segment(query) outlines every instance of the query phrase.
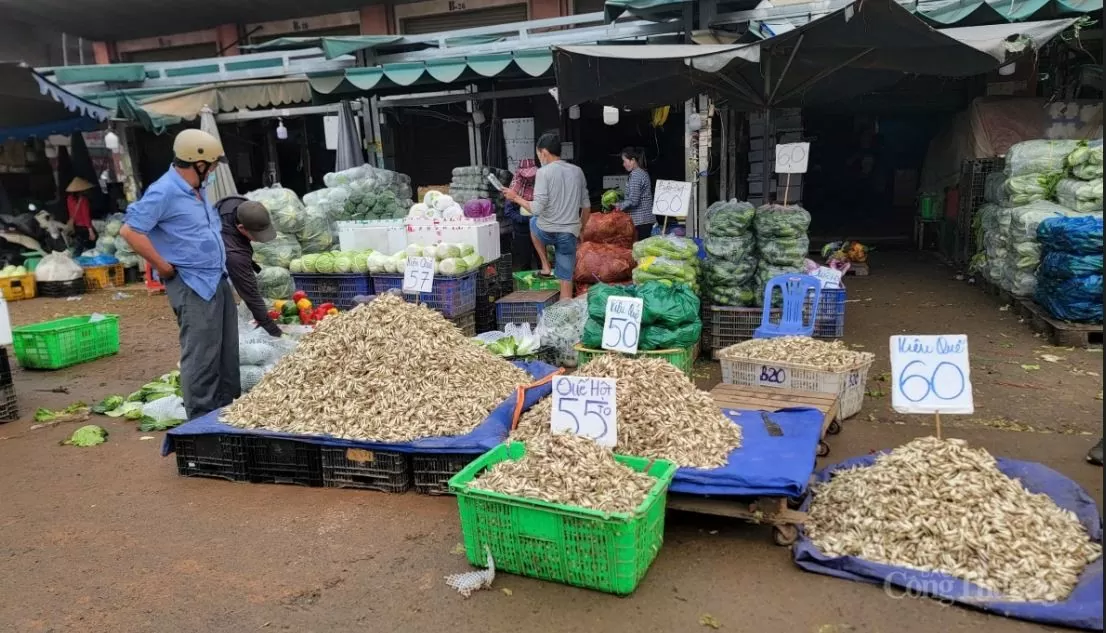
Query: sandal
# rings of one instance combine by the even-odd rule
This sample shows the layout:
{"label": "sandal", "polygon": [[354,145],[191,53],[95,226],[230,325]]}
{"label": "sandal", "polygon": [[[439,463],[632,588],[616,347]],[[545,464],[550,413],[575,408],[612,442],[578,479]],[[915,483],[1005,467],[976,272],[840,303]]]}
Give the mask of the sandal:
{"label": "sandal", "polygon": [[555,278],[554,272],[545,273],[538,271],[535,276],[542,279],[551,279]]}

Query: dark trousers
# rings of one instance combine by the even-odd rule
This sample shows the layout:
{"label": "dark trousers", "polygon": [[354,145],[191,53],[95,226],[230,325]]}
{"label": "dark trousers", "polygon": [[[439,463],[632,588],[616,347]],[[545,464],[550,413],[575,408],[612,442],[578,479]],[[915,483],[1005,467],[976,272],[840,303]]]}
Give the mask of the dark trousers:
{"label": "dark trousers", "polygon": [[76,226],[74,229],[74,244],[78,257],[85,251],[95,248],[96,241],[91,238],[91,230],[87,227]]}
{"label": "dark trousers", "polygon": [[237,318],[232,289],[224,277],[211,300],[206,301],[181,280],[179,275],[165,283],[166,292],[178,322],[181,353],[181,384],[184,404],[189,420],[195,419],[229,404],[240,395],[240,385]]}
{"label": "dark trousers", "polygon": [[641,241],[651,236],[654,226],[655,225],[651,223],[649,224],[636,225],[636,241]]}
{"label": "dark trousers", "polygon": [[512,241],[511,248],[513,269],[517,271],[526,271],[538,269],[539,259],[532,242],[528,224],[514,223],[512,227]]}

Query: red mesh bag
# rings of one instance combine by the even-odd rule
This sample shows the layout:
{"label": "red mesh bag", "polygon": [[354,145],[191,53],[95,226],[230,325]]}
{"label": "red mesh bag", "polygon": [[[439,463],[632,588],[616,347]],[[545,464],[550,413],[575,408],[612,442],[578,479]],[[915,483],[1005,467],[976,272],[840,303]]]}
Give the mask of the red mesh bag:
{"label": "red mesh bag", "polygon": [[624,248],[631,248],[636,239],[636,230],[631,217],[623,212],[614,211],[607,213],[591,213],[588,222],[581,232],[580,241],[584,242],[614,245]]}
{"label": "red mesh bag", "polygon": [[574,276],[574,281],[578,283],[594,284],[599,282],[614,283],[630,281],[632,276],[632,271],[635,265],[631,249],[619,246],[589,242],[585,242],[578,245]]}

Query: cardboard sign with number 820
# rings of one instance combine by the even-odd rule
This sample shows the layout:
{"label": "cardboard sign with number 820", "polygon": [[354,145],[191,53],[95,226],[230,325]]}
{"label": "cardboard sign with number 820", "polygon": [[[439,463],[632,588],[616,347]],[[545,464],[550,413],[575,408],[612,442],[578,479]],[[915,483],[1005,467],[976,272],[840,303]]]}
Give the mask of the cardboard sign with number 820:
{"label": "cardboard sign with number 820", "polygon": [[414,294],[430,293],[433,287],[434,277],[434,259],[427,257],[407,257],[402,287],[403,293]]}
{"label": "cardboard sign with number 820", "polygon": [[641,327],[641,318],[643,310],[643,302],[642,298],[611,296],[607,302],[602,340],[601,345],[603,349],[633,354],[637,353]]}

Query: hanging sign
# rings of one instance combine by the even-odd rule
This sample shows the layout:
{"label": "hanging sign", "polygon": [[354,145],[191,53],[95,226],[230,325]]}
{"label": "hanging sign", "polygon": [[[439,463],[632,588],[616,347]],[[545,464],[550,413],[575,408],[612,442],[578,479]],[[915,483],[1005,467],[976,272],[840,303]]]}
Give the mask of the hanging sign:
{"label": "hanging sign", "polygon": [[892,406],[896,412],[908,414],[973,414],[974,408],[970,372],[967,335],[902,335],[890,337],[890,357],[892,369]]}
{"label": "hanging sign", "polygon": [[809,143],[803,142],[797,143],[778,144],[775,148],[775,172],[786,174],[799,174],[806,173],[808,169],[809,151]]}
{"label": "hanging sign", "polygon": [[552,404],[551,431],[555,433],[570,433],[593,439],[598,444],[612,449],[617,443],[617,428],[616,379],[569,376],[558,376],[553,378],[552,384],[553,400]]}
{"label": "hanging sign", "polygon": [[675,217],[687,217],[690,206],[692,189],[692,183],[684,181],[657,180],[654,193],[652,215]]}
{"label": "hanging sign", "polygon": [[603,349],[633,354],[637,353],[641,327],[641,320],[643,309],[643,299],[634,297],[610,296],[607,301],[601,345]]}
{"label": "hanging sign", "polygon": [[428,257],[407,257],[402,286],[402,292],[410,294],[422,294],[431,292],[434,280],[434,258]]}

